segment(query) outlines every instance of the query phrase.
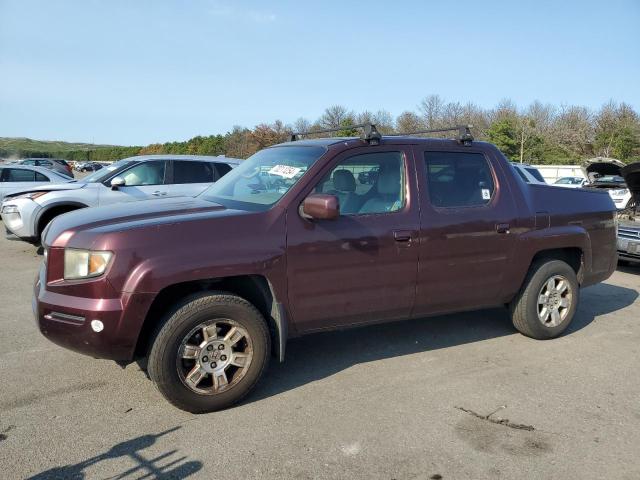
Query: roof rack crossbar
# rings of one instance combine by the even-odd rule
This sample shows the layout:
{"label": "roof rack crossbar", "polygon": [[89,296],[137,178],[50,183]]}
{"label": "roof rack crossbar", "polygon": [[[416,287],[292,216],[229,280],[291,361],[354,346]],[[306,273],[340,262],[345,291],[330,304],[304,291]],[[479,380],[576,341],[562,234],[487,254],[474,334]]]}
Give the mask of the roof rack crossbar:
{"label": "roof rack crossbar", "polygon": [[472,135],[470,129],[473,127],[470,125],[456,125],[458,126],[444,128],[423,130],[403,133],[391,134],[388,136],[405,136],[426,134],[433,133],[443,133],[451,131],[455,131],[459,132],[456,139],[462,144],[467,145],[471,143],[474,139]]}
{"label": "roof rack crossbar", "polygon": [[350,125],[334,128],[324,129],[302,132],[295,132],[291,134],[290,139],[291,142],[297,141],[301,137],[311,135],[336,132],[354,129],[364,129],[360,137],[360,138],[372,145],[378,145],[382,137],[378,131],[375,124],[367,123],[362,123],[364,124]]}

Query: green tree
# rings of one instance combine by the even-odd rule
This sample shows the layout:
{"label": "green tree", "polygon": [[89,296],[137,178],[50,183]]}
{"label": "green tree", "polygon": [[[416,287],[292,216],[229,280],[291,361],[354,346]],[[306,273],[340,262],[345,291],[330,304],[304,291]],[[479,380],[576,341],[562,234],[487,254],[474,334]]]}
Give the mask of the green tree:
{"label": "green tree", "polygon": [[487,132],[487,136],[490,142],[494,143],[509,159],[514,160],[518,158],[519,152],[519,146],[517,126],[514,120],[509,118],[504,118],[491,124]]}

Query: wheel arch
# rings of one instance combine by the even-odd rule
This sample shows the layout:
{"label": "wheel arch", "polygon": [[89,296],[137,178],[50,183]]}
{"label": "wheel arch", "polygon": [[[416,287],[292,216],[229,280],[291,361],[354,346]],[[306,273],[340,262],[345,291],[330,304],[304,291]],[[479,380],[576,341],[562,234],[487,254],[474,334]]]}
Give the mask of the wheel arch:
{"label": "wheel arch", "polygon": [[262,275],[242,275],[220,278],[213,278],[182,282],[166,286],[158,292],[148,310],[137,338],[135,352],[135,357],[144,357],[150,349],[154,332],[161,319],[175,306],[188,297],[195,294],[210,291],[223,291],[238,295],[253,304],[260,312],[267,322],[272,340],[272,353],[280,362],[284,360],[285,347],[288,334],[288,322],[283,304],[276,298],[273,287],[267,278]]}
{"label": "wheel arch", "polygon": [[80,202],[68,201],[63,202],[59,202],[51,204],[39,211],[35,219],[35,229],[34,229],[36,236],[40,236],[44,228],[49,221],[59,215],[75,210],[89,207],[85,204]]}

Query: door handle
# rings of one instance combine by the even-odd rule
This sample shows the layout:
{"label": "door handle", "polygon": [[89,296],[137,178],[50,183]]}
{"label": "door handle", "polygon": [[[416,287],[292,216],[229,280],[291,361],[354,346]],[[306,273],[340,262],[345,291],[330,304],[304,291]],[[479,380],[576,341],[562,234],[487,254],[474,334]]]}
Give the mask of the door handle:
{"label": "door handle", "polygon": [[510,233],[510,225],[507,223],[500,223],[496,225],[496,232],[500,234],[506,234]]}
{"label": "door handle", "polygon": [[393,233],[395,241],[400,242],[408,242],[411,240],[412,236],[412,231],[408,230],[397,230],[393,232]]}
{"label": "door handle", "polygon": [[162,196],[167,195],[167,192],[156,191],[151,194],[154,196]]}

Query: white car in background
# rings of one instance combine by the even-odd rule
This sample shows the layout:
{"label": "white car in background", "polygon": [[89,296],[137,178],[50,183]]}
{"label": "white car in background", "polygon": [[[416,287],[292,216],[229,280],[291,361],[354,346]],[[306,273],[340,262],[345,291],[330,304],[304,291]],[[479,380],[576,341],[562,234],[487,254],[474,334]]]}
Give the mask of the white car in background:
{"label": "white car in background", "polygon": [[0,202],[4,196],[17,190],[22,190],[26,188],[39,187],[47,184],[68,182],[71,180],[68,176],[60,174],[55,171],[44,167],[30,166],[14,164],[2,164],[0,167]]}
{"label": "white car in background", "polygon": [[528,164],[511,162],[511,164],[522,179],[524,181],[529,184],[547,184],[544,178],[538,169]]}
{"label": "white car in background", "polygon": [[562,187],[567,188],[580,188],[584,186],[587,181],[584,177],[562,177],[555,181],[553,185]]}
{"label": "white car in background", "polygon": [[620,210],[628,208],[633,195],[627,186],[621,172],[625,165],[623,162],[615,159],[601,157],[597,157],[583,162],[582,169],[585,175],[590,181],[585,187],[603,189],[607,190],[615,205]]}
{"label": "white car in background", "polygon": [[81,180],[64,183],[46,185],[21,190],[8,195],[2,203],[1,214],[5,227],[9,232],[26,241],[37,243],[44,229],[50,221],[59,215],[81,208],[156,198],[165,198],[179,196],[196,196],[240,163],[239,160],[222,156],[217,157],[182,155],[150,155],[126,158],[94,172]]}

